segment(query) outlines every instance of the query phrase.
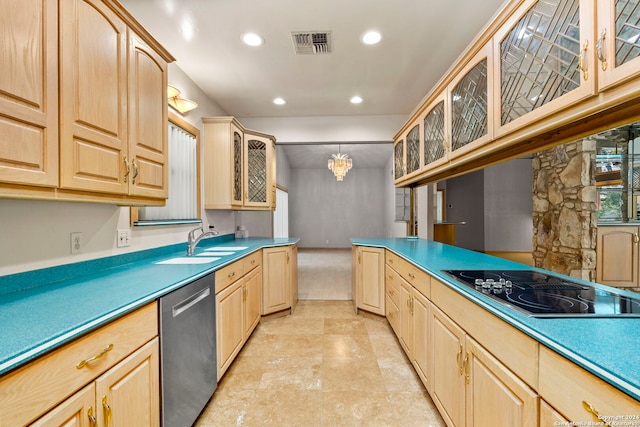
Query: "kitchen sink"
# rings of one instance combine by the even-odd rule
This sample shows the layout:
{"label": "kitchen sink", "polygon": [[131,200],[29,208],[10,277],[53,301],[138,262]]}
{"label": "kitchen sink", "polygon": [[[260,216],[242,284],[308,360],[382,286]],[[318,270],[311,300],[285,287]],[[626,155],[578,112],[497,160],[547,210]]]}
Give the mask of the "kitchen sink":
{"label": "kitchen sink", "polygon": [[208,250],[208,249],[203,252],[195,255],[198,256],[203,256],[207,257],[218,256],[227,256],[235,254],[235,251],[228,251]]}
{"label": "kitchen sink", "polygon": [[211,251],[239,251],[247,249],[249,247],[243,246],[218,246],[214,247],[210,247],[203,250],[208,252]]}
{"label": "kitchen sink", "polygon": [[219,257],[211,257],[199,256],[197,257],[178,257],[165,260],[154,263],[157,264],[203,264],[210,263],[216,261],[220,259]]}

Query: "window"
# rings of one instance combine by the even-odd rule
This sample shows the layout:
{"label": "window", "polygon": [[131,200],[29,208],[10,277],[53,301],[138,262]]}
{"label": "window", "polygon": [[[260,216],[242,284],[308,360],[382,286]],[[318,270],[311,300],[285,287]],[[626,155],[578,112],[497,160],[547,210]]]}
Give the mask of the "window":
{"label": "window", "polygon": [[199,130],[169,111],[168,136],[168,198],[165,206],[132,208],[131,213],[132,223],[137,226],[146,225],[161,225],[166,224],[200,222],[199,149]]}

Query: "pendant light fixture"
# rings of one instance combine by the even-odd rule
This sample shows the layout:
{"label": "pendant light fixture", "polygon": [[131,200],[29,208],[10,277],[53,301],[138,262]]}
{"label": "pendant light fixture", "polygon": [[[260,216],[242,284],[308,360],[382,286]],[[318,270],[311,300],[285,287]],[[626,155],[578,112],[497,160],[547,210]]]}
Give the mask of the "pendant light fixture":
{"label": "pendant light fixture", "polygon": [[328,168],[333,172],[337,179],[337,181],[342,181],[347,172],[352,168],[352,159],[348,158],[347,154],[341,154],[340,145],[339,146],[339,154],[332,154],[332,158],[328,159]]}

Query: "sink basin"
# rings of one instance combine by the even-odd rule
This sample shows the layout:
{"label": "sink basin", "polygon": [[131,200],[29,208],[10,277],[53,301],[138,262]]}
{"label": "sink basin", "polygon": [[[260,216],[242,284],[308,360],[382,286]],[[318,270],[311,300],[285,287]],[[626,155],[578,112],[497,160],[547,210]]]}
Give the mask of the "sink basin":
{"label": "sink basin", "polygon": [[210,256],[208,257],[217,256],[226,256],[235,254],[235,251],[226,251],[208,250],[204,250],[206,251],[196,255],[197,256]]}
{"label": "sink basin", "polygon": [[247,249],[249,247],[243,246],[218,246],[214,247],[210,247],[205,249],[205,251],[238,251]]}
{"label": "sink basin", "polygon": [[220,259],[219,257],[208,257],[201,256],[197,257],[178,257],[156,262],[156,264],[201,264],[210,263],[216,261]]}

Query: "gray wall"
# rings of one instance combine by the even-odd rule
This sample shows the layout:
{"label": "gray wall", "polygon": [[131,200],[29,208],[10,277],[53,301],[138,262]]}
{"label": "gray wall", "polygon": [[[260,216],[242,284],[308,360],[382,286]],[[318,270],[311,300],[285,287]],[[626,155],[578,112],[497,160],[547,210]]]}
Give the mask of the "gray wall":
{"label": "gray wall", "polygon": [[289,202],[290,208],[289,235],[301,238],[299,247],[332,248],[347,248],[351,246],[350,237],[386,237],[385,218],[385,169],[355,168],[349,171],[342,182],[338,182],[330,171],[325,169],[291,169],[291,181],[289,187]]}
{"label": "gray wall", "polygon": [[515,159],[494,166],[484,170],[485,219],[485,251],[532,251],[533,219],[532,173],[532,159]]}
{"label": "gray wall", "polygon": [[456,228],[456,245],[465,248],[474,250],[483,251],[485,238],[484,227],[484,175],[483,170],[481,170],[447,180],[445,196],[446,198],[446,222],[465,222],[465,225],[458,225]]}
{"label": "gray wall", "polygon": [[466,221],[465,225],[456,226],[456,245],[464,248],[481,251],[532,251],[533,224],[532,219],[532,168],[531,159],[515,159],[485,169],[454,178],[438,184],[438,188],[444,188],[446,200],[446,221],[451,222]]}

